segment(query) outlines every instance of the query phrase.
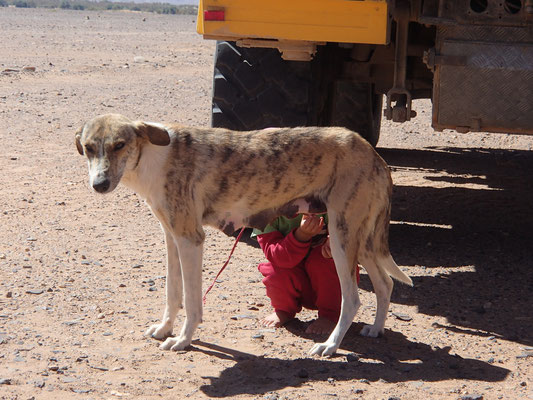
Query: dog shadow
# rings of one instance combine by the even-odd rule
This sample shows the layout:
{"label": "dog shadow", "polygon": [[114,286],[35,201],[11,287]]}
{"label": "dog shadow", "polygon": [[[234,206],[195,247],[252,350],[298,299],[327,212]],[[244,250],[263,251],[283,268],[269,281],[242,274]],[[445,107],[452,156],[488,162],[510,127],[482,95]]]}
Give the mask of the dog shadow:
{"label": "dog shadow", "polygon": [[450,348],[433,348],[427,345],[410,341],[400,332],[386,331],[384,336],[379,338],[365,338],[357,334],[363,325],[353,323],[341,345],[341,349],[351,352],[348,356],[335,356],[331,358],[306,357],[297,359],[284,359],[259,356],[200,341],[194,341],[190,349],[227,360],[235,361],[234,365],[223,370],[218,377],[205,377],[211,382],[200,387],[201,391],[209,397],[230,397],[243,394],[258,395],[288,387],[300,387],[311,381],[326,381],[331,382],[352,381],[355,389],[359,388],[364,389],[367,384],[381,380],[393,383],[418,381],[431,382],[452,379],[475,380],[489,382],[503,381],[511,371],[504,368],[474,359],[463,358],[450,352]]}

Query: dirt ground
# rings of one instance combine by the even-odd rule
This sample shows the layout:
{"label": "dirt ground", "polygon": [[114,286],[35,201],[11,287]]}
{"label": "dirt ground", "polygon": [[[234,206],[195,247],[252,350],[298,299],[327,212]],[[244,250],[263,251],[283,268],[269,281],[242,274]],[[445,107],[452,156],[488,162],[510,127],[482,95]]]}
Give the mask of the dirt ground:
{"label": "dirt ground", "polygon": [[[396,261],[413,279],[415,287],[395,286],[384,338],[361,338],[357,332],[374,318],[374,296],[367,276],[362,274],[360,290],[363,304],[337,355],[329,359],[306,355],[314,342],[325,339],[304,334],[305,324],[316,316],[313,312],[303,312],[297,321],[282,329],[260,329],[256,319],[271,311],[256,266],[263,258],[260,250],[250,239],[240,243],[230,264],[207,299],[203,320],[191,348],[184,352],[161,351],[156,340],[143,337],[143,332],[162,316],[164,300],[165,250],[159,223],[136,195],[123,188],[103,197],[89,190],[85,160],[77,154],[73,141],[74,131],[88,118],[104,112],[119,112],[135,118],[207,126],[209,122],[211,81],[214,44],[195,34],[195,17],[119,12],[98,12],[0,8],[0,98],[0,399],[139,399],[228,398],[251,399],[533,399],[533,371],[533,241],[529,232],[533,227],[533,137],[511,135],[436,133],[430,129],[430,102],[416,102],[419,117],[407,125],[384,124],[378,151],[392,168],[395,183],[390,243]],[[234,239],[207,228],[204,270],[204,288],[209,284],[229,253]]]}

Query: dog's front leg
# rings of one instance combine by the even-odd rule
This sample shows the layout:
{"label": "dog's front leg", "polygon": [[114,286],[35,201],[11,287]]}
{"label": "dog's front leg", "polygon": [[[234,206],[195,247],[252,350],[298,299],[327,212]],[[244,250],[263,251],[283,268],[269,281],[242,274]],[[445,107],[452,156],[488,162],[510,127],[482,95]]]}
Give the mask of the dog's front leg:
{"label": "dog's front leg", "polygon": [[182,307],[183,291],[182,276],[180,263],[178,249],[171,234],[165,230],[165,238],[167,250],[167,265],[166,288],[166,305],[163,318],[160,324],[153,325],[146,331],[145,335],[153,337],[160,340],[169,337],[172,333],[175,319],[177,314]]}
{"label": "dog's front leg", "polygon": [[202,280],[201,282],[203,244],[196,244],[192,241],[184,237],[175,238],[178,247],[182,273],[185,304],[186,318],[179,336],[167,338],[165,342],[160,347],[166,350],[170,349],[176,351],[181,350],[190,345],[194,332],[201,321],[202,317]]}

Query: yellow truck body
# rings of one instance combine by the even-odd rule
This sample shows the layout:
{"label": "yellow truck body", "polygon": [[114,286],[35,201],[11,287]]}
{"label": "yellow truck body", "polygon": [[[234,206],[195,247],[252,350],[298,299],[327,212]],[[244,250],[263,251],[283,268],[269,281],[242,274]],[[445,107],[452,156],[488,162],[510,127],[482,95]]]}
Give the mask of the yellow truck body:
{"label": "yellow truck body", "polygon": [[[207,39],[230,40],[255,39],[264,39],[317,42],[387,44],[389,15],[387,1],[317,0],[200,0],[197,24],[197,31]],[[222,11],[224,20],[205,20],[211,11]]]}

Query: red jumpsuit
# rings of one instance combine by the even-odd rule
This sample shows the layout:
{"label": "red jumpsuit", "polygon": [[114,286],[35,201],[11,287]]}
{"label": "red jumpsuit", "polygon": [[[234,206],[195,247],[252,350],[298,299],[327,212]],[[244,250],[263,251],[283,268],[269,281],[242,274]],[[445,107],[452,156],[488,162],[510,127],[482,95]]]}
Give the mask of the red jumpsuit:
{"label": "red jumpsuit", "polygon": [[321,253],[322,245],[311,248],[311,242],[302,243],[296,240],[293,229],[285,238],[281,232],[275,231],[258,235],[257,239],[265,255],[269,262],[260,264],[258,268],[264,277],[263,282],[266,287],[267,296],[271,299],[272,307],[277,311],[285,311],[291,318],[304,307],[310,309],[318,309],[318,316],[337,322],[340,313],[341,299],[341,290],[333,259],[324,258]]}

